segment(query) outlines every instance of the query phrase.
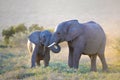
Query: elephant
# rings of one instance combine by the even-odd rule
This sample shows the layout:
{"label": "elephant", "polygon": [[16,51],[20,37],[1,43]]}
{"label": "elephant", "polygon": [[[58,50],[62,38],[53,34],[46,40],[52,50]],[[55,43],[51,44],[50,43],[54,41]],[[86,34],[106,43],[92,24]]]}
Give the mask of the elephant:
{"label": "elephant", "polygon": [[27,44],[28,50],[30,54],[31,58],[31,68],[34,67],[35,67],[36,62],[39,67],[40,65],[40,60],[44,60],[44,65],[46,68],[49,64],[50,58],[50,50],[47,46],[49,45],[50,37],[51,39],[52,33],[51,32],[47,30],[41,31],[37,30],[39,31],[35,31],[31,33],[28,37],[28,41]]}
{"label": "elephant", "polygon": [[91,62],[91,66],[90,71],[97,71],[96,66],[96,57],[98,56],[100,58],[102,65],[102,67],[103,71],[107,71],[108,69],[108,68],[105,57],[104,53],[105,49],[106,41],[106,36],[104,31],[101,26],[97,23],[93,21],[91,21],[84,23],[80,23],[78,20],[74,19],[76,20],[71,20],[65,21],[59,24],[56,29],[52,37],[51,36],[50,45],[48,47],[54,52],[56,53],[56,49],[57,51],[58,49],[57,53],[61,50],[58,50],[60,48],[55,48],[57,47],[53,45],[60,45],[58,44],[64,41],[68,41],[67,42],[69,49],[69,51],[68,64],[70,68],[75,68],[73,69],[77,70],[79,66],[79,61],[81,57],[81,55],[88,55],[90,58]]}

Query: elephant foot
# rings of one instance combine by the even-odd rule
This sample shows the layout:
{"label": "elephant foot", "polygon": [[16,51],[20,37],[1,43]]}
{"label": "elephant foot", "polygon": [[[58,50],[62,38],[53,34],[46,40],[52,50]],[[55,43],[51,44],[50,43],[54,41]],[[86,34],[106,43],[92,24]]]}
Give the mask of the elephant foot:
{"label": "elephant foot", "polygon": [[35,64],[34,66],[32,63],[31,68],[35,68]]}
{"label": "elephant foot", "polygon": [[78,70],[79,69],[74,69],[74,72],[77,72]]}
{"label": "elephant foot", "polygon": [[49,62],[44,62],[44,67],[48,67],[49,66]]}
{"label": "elephant foot", "polygon": [[68,64],[69,68],[73,68],[73,64],[71,62],[70,64],[70,60]]}
{"label": "elephant foot", "polygon": [[69,68],[73,68],[73,66],[69,66]]}
{"label": "elephant foot", "polygon": [[47,68],[49,66],[44,66],[44,68]]}
{"label": "elephant foot", "polygon": [[40,62],[41,61],[37,62],[37,66],[40,67]]}
{"label": "elephant foot", "polygon": [[31,66],[31,68],[35,68],[35,66]]}
{"label": "elephant foot", "polygon": [[46,65],[44,66],[45,68],[49,66],[50,65]]}
{"label": "elephant foot", "polygon": [[105,72],[109,72],[108,68],[104,69],[101,71]]}
{"label": "elephant foot", "polygon": [[37,63],[37,66],[40,67],[42,65],[39,63]]}
{"label": "elephant foot", "polygon": [[91,72],[97,72],[97,69],[90,69]]}
{"label": "elephant foot", "polygon": [[103,71],[104,72],[109,72],[108,67],[107,65],[103,66],[102,72]]}

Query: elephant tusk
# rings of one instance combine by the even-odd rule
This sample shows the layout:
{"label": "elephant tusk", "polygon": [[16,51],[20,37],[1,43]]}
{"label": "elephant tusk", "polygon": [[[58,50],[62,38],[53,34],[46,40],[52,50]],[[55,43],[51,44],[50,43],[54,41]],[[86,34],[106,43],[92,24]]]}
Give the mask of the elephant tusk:
{"label": "elephant tusk", "polygon": [[54,41],[53,43],[48,46],[49,47],[50,47],[56,44]]}

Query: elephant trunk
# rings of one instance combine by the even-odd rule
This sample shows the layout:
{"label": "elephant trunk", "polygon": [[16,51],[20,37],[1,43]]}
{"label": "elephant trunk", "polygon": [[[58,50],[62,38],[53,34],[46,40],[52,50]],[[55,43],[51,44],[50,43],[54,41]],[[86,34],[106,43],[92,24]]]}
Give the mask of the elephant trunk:
{"label": "elephant trunk", "polygon": [[55,34],[53,34],[50,40],[48,48],[49,47],[51,51],[52,49],[52,52],[57,53],[59,53],[61,49],[61,48],[58,44],[58,42],[55,36]]}
{"label": "elephant trunk", "polygon": [[52,51],[52,52],[57,53],[59,53],[61,49],[61,47],[57,44],[54,42],[48,46]]}

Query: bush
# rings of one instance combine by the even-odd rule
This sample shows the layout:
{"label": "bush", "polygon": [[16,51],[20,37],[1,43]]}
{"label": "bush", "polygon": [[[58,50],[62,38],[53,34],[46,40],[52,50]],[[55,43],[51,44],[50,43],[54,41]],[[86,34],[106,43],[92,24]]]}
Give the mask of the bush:
{"label": "bush", "polygon": [[7,29],[3,29],[2,34],[3,38],[4,36],[4,41],[7,46],[9,43],[9,38],[13,36],[15,33],[14,27],[12,26]]}
{"label": "bush", "polygon": [[44,30],[43,26],[39,26],[38,24],[34,24],[30,26],[29,29],[30,32],[37,30],[42,30],[40,31]]}
{"label": "bush", "polygon": [[24,24],[20,24],[16,26],[12,26],[7,29],[3,29],[2,34],[2,35],[4,38],[5,45],[7,45],[7,47],[10,43],[10,41],[9,41],[12,36],[13,38],[13,35],[20,32],[25,33],[26,30],[27,32],[27,29],[25,25]]}
{"label": "bush", "polygon": [[21,32],[25,33],[25,32],[27,29],[25,25],[24,24],[20,24],[16,27],[15,28],[15,33]]}

